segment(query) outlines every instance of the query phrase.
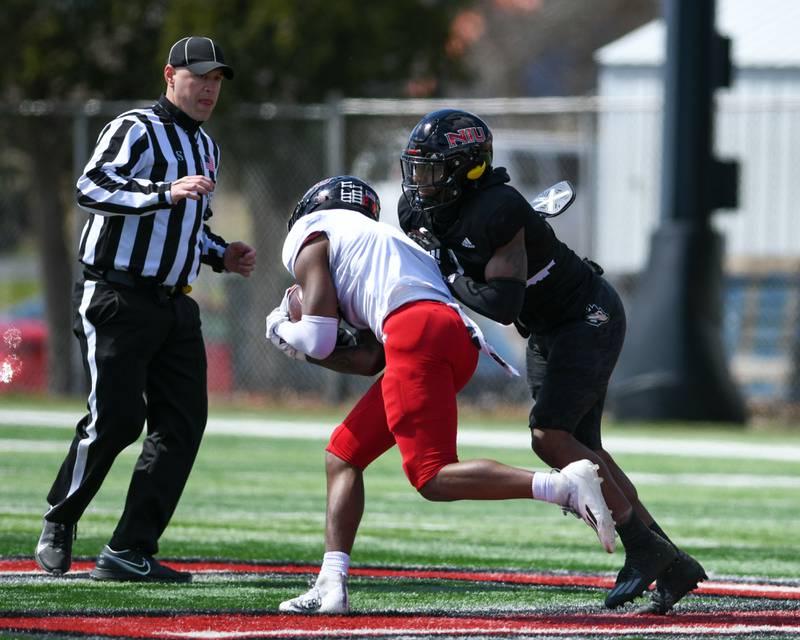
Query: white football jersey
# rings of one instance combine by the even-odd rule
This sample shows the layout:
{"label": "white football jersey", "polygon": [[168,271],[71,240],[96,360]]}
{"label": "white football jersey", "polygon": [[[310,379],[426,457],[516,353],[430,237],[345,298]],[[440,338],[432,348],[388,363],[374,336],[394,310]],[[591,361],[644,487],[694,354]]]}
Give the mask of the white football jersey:
{"label": "white football jersey", "polygon": [[345,209],[330,209],[310,213],[302,217],[294,224],[285,241],[282,253],[283,262],[293,277],[296,257],[308,237],[320,232],[327,236],[329,243],[329,265],[343,317],[350,324],[359,329],[371,329],[380,342],[385,341],[382,329],[385,318],[394,310],[409,302],[417,300],[432,300],[455,306],[455,300],[443,280],[435,259],[393,226],[372,220],[360,213]]}

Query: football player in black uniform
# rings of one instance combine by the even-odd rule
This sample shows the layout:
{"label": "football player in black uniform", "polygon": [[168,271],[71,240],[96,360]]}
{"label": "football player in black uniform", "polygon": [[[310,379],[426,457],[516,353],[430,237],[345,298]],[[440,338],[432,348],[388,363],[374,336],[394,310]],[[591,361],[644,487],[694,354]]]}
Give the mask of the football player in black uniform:
{"label": "football player in black uniform", "polygon": [[602,277],[600,267],[581,258],[555,236],[553,229],[509,183],[510,177],[503,167],[492,168],[492,134],[483,119],[462,110],[444,109],[429,113],[416,125],[401,156],[403,191],[398,210],[400,225],[409,236],[438,257],[443,274],[456,298],[471,309],[502,324],[514,324],[528,340],[527,357],[528,379],[535,402],[530,414],[533,451],[548,465],[558,468],[585,457],[599,464],[605,499],[612,511],[627,558],[604,602],[611,609],[639,597],[653,580],[657,580],[650,604],[639,610],[664,614],[706,577],[701,564],[673,544],[639,500],[633,484],[602,445],[600,423],[608,382],[623,344],[626,322],[624,308],[614,288]]}

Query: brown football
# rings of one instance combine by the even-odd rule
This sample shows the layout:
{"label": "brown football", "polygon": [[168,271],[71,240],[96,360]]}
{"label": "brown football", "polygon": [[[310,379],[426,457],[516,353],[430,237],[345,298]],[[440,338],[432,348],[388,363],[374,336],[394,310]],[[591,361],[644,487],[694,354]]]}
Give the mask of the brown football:
{"label": "brown football", "polygon": [[287,295],[288,297],[288,311],[290,322],[296,322],[300,320],[302,316],[302,290],[298,283],[289,288]]}

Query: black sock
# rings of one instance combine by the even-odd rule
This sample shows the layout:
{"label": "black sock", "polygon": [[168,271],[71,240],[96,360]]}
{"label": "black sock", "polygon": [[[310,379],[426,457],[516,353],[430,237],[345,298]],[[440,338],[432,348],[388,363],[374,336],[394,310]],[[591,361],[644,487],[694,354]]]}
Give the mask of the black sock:
{"label": "black sock", "polygon": [[650,525],[650,529],[665,540],[670,543],[675,550],[681,552],[679,548],[667,535],[655,521]]}
{"label": "black sock", "polygon": [[631,515],[627,521],[616,526],[616,530],[626,551],[645,546],[653,539],[653,531],[645,525],[635,512],[631,511]]}
{"label": "black sock", "polygon": [[657,523],[658,522],[653,521],[651,525],[649,526],[650,530],[657,534],[661,537],[669,542],[675,547],[677,548],[675,544],[671,540],[663,530]]}

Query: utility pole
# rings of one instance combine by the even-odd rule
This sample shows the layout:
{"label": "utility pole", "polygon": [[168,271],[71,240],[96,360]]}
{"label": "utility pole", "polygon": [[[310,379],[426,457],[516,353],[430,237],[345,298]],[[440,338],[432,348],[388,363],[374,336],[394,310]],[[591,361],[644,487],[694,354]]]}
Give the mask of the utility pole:
{"label": "utility pole", "polygon": [[747,419],[743,396],[730,375],[722,337],[723,237],[711,228],[710,215],[716,208],[734,208],[737,204],[738,164],[713,157],[713,90],[731,84],[730,40],[715,32],[715,0],[664,0],[667,29],[667,53],[665,67],[662,198],[660,226],[652,235],[649,261],[639,281],[631,310],[628,336],[610,388],[610,405],[619,420],[654,420],[709,421],[741,423]]}

